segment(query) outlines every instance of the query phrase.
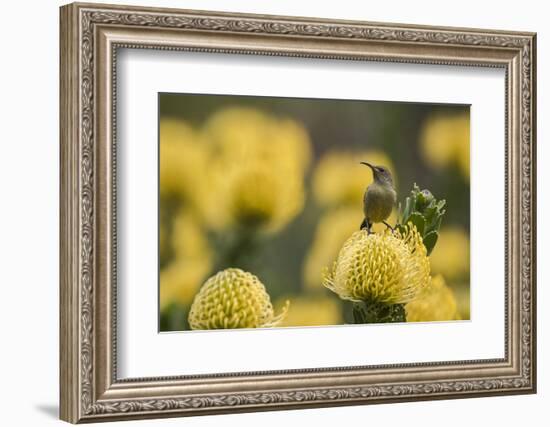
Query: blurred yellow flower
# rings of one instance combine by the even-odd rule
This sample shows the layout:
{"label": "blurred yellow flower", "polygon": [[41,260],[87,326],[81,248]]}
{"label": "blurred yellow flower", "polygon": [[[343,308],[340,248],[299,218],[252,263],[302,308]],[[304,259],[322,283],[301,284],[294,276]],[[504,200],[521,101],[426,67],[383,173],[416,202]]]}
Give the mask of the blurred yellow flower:
{"label": "blurred yellow flower", "polygon": [[275,316],[269,295],[264,286],[257,277],[252,274],[236,268],[230,268],[219,272],[207,280],[194,298],[189,315],[189,324],[192,329],[225,329],[270,327],[278,325],[286,315],[289,305],[288,300],[279,316]]}
{"label": "blurred yellow flower", "polygon": [[250,169],[237,174],[231,181],[231,186],[229,190],[232,196],[230,203],[227,207],[231,216],[236,223],[254,226],[260,224],[268,223],[277,213],[278,205],[277,200],[278,196],[273,190],[278,185],[276,176],[258,166],[255,170]]}
{"label": "blurred yellow flower", "polygon": [[[288,313],[279,326],[311,326],[334,325],[342,324],[343,320],[340,306],[338,300],[332,297],[311,295],[307,294],[302,294],[302,296],[291,297],[292,304],[292,308]],[[275,306],[283,305],[284,301],[278,301]]]}
{"label": "blurred yellow flower", "polygon": [[161,270],[160,275],[159,303],[161,312],[171,304],[176,303],[183,305],[189,305],[205,277],[208,273],[210,268],[205,268],[205,264],[190,262],[187,260],[181,260],[177,259]]}
{"label": "blurred yellow flower", "polygon": [[309,136],[306,130],[302,125],[295,121],[290,119],[279,119],[274,126],[271,135],[272,144],[278,148],[274,154],[282,155],[280,160],[283,164],[289,163],[287,166],[293,167],[294,162],[297,169],[302,172],[306,171],[311,162],[312,150]]}
{"label": "blurred yellow flower", "polygon": [[457,302],[454,293],[446,284],[442,276],[439,275],[432,278],[430,286],[426,289],[415,299],[404,306],[407,314],[407,321],[412,322],[447,321],[450,320],[457,320],[459,316],[457,309]]}
{"label": "blurred yellow flower", "polygon": [[469,177],[470,165],[470,120],[468,114],[461,114],[457,115],[434,115],[427,119],[421,131],[420,138],[421,153],[426,162],[434,168],[441,169],[453,163],[459,166],[465,177]]}
{"label": "blurred yellow flower", "polygon": [[439,237],[436,245],[430,256],[431,267],[434,274],[441,274],[448,279],[453,281],[457,278],[461,278],[469,274],[470,266],[470,244],[468,236],[465,230],[456,226],[444,228],[439,232]]}
{"label": "blurred yellow flower", "polygon": [[465,283],[461,283],[452,286],[456,299],[457,305],[457,309],[461,320],[470,320],[470,286],[467,282]]}
{"label": "blurred yellow flower", "polygon": [[420,235],[410,222],[404,233],[386,231],[382,233],[374,233],[370,234],[364,229],[356,232],[345,242],[340,252],[331,272],[325,275],[323,284],[344,299],[354,301],[369,301],[390,304],[406,303],[412,300],[424,289],[430,284],[430,263]]}
{"label": "blurred yellow flower", "polygon": [[204,148],[204,144],[200,140],[200,135],[196,132],[184,121],[175,119],[161,119],[159,129],[160,135],[159,172],[161,197],[177,197],[187,202],[196,203],[195,198],[202,193],[202,176],[207,164],[207,153]]}
{"label": "blurred yellow flower", "polygon": [[161,311],[171,303],[176,302],[185,305],[190,303],[198,288],[211,268],[213,255],[203,231],[193,215],[186,211],[180,211],[174,221],[170,237],[174,251],[174,260],[160,272],[160,305]]}
{"label": "blurred yellow flower", "polygon": [[228,226],[248,226],[271,232],[278,231],[290,222],[303,208],[305,195],[304,184],[304,175],[309,164],[311,156],[310,142],[306,130],[298,123],[288,119],[280,119],[249,108],[228,108],[213,115],[205,125],[204,136],[210,155],[209,165],[203,176],[207,189],[203,198],[203,213],[208,225],[215,229],[222,229]]}
{"label": "blurred yellow flower", "polygon": [[396,178],[395,171],[392,162],[383,152],[376,150],[370,150],[362,152],[356,152],[332,151],[325,154],[319,161],[313,175],[313,193],[316,200],[323,206],[335,206],[348,205],[361,206],[363,195],[366,187],[372,183],[372,172],[358,163],[362,161],[368,161],[373,164],[386,166],[392,174],[395,182]]}
{"label": "blurred yellow flower", "polygon": [[243,226],[260,227],[264,230],[273,232],[279,230],[289,222],[302,210],[304,203],[304,190],[302,184],[302,177],[289,173],[285,175],[276,174],[271,170],[266,168],[260,163],[256,165],[250,164],[243,166],[227,177],[225,189],[226,201],[225,208],[230,220],[230,224]]}
{"label": "blurred yellow flower", "polygon": [[176,258],[191,260],[201,260],[210,262],[212,257],[212,252],[209,246],[208,239],[195,216],[191,213],[185,210],[181,210],[175,217],[173,222],[171,238],[172,238],[172,245]]}
{"label": "blurred yellow flower", "polygon": [[159,248],[159,255],[161,259],[163,259],[167,256],[169,240],[167,234],[166,226],[164,221],[159,221],[159,242],[158,240]]}
{"label": "blurred yellow flower", "polygon": [[302,125],[290,119],[273,116],[252,108],[244,108],[234,107],[224,109],[212,115],[204,127],[204,135],[207,140],[214,155],[218,158],[228,167],[246,163],[250,161],[262,161],[270,166],[283,168],[273,172],[279,173],[288,169],[297,169],[303,173],[308,166],[311,159],[311,146],[308,134]]}
{"label": "blurred yellow flower", "polygon": [[[327,266],[333,264],[337,257],[340,249],[344,243],[354,232],[358,230],[363,218],[362,210],[354,207],[345,206],[334,210],[330,210],[322,216],[317,226],[311,246],[305,260],[303,271],[304,282],[307,287],[313,289],[321,287],[323,275],[323,269]],[[386,228],[384,224],[378,223],[371,228],[375,232],[383,232]],[[394,211],[388,220],[390,224],[396,222],[396,213]]]}

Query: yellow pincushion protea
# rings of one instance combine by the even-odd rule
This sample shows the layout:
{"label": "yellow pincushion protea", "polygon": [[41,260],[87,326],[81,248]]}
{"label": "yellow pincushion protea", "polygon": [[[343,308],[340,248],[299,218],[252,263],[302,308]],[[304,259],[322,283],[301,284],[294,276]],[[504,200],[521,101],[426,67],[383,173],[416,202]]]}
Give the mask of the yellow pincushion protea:
{"label": "yellow pincushion protea", "polygon": [[[285,225],[303,208],[304,200],[304,192],[301,184],[298,185],[298,178],[290,174],[286,175],[278,175],[267,169],[261,164],[248,165],[235,172],[232,176],[227,176],[226,207],[226,212],[230,217],[232,225],[260,227],[265,231],[277,231]],[[284,182],[288,178],[288,185]]]}
{"label": "yellow pincushion protea", "polygon": [[253,108],[230,107],[221,110],[212,115],[205,125],[203,132],[207,145],[220,160],[225,163],[225,167],[240,166],[249,162],[260,161],[265,162],[267,167],[277,167],[276,173],[289,168],[304,172],[311,160],[311,145],[307,131],[301,124],[291,119],[274,116]]}
{"label": "yellow pincushion protea", "polygon": [[375,302],[389,304],[408,303],[430,284],[430,263],[420,235],[414,226],[409,223],[404,232],[389,232],[368,234],[367,230],[361,230],[354,233],[344,244],[333,267],[332,272],[324,275],[324,285],[345,300]]}
{"label": "yellow pincushion protea", "polygon": [[289,305],[288,300],[281,313],[276,316],[269,295],[264,286],[256,276],[237,268],[230,268],[219,272],[206,281],[195,297],[188,318],[191,329],[198,330],[215,329],[259,328],[277,326],[286,315]]}
{"label": "yellow pincushion protea", "polygon": [[[361,210],[350,206],[346,206],[327,211],[321,218],[317,226],[311,246],[305,260],[303,272],[304,283],[308,288],[313,289],[321,288],[322,276],[322,271],[324,266],[331,265],[337,258],[339,250],[352,233],[358,229],[358,225],[364,219],[364,215]],[[387,227],[381,223],[375,223],[371,229],[375,232],[383,232]],[[396,221],[395,210],[387,220],[390,224]]]}
{"label": "yellow pincushion protea", "polygon": [[438,275],[433,278],[429,287],[416,299],[410,302],[406,305],[407,321],[412,322],[444,321],[455,320],[459,318],[457,307],[457,302],[454,293],[446,284],[442,276]]}
{"label": "yellow pincushion protea", "polygon": [[252,225],[269,223],[275,215],[278,207],[277,196],[273,190],[276,184],[274,182],[276,178],[272,174],[266,173],[259,168],[256,170],[250,170],[245,173],[239,174],[231,183],[231,202],[227,204],[229,211],[236,224]]}
{"label": "yellow pincushion protea", "polygon": [[311,159],[311,146],[306,129],[300,124],[292,120],[276,117],[251,108],[226,108],[211,116],[205,125],[202,133],[206,148],[210,154],[208,167],[201,175],[207,189],[201,202],[204,220],[208,227],[217,230],[221,230],[231,227],[250,227],[262,232],[273,233],[285,227],[303,209],[305,198],[304,177]]}

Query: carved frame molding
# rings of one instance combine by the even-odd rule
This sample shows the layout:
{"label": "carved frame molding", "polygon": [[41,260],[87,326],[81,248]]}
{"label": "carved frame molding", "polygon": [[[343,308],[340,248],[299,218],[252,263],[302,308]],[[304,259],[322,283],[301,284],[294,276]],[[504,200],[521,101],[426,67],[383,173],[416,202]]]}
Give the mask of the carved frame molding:
{"label": "carved frame molding", "polygon": [[[536,392],[535,288],[536,246],[535,119],[535,34],[525,33],[343,21],[85,4],[73,4],[61,7],[61,76],[60,95],[61,175],[60,348],[61,418],[71,422],[188,415],[301,407],[358,404]],[[500,67],[506,70],[506,237],[506,341],[504,359],[282,371],[184,377],[117,380],[116,370],[116,52],[120,48],[187,50],[233,54],[276,55],[335,59]]]}

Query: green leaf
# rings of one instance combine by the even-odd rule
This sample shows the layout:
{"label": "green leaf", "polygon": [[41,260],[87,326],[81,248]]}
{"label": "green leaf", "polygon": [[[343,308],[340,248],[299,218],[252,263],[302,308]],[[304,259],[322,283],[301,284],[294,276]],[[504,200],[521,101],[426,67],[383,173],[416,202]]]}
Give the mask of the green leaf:
{"label": "green leaf", "polygon": [[431,203],[427,208],[425,208],[423,213],[425,217],[427,223],[429,223],[432,221],[434,217],[437,213],[437,208],[435,203]]}
{"label": "green leaf", "polygon": [[438,234],[442,221],[443,216],[445,213],[446,201],[436,199],[429,189],[423,189],[422,192],[415,182],[409,196],[405,198],[405,206],[401,212],[401,205],[399,210],[400,216],[400,224],[397,228],[401,233],[405,232],[405,225],[410,222],[414,225],[423,237],[428,254],[432,251],[438,239]]}
{"label": "green leaf", "polygon": [[441,226],[442,221],[443,217],[443,214],[440,214],[434,222],[432,228],[428,231],[434,231],[438,232]]}
{"label": "green leaf", "polygon": [[438,232],[436,231],[432,231],[428,233],[423,237],[423,243],[427,250],[427,254],[430,255],[432,251],[435,246],[438,239]]}
{"label": "green leaf", "polygon": [[425,220],[423,215],[417,212],[415,212],[410,215],[408,222],[412,222],[416,227],[417,231],[422,235],[424,234],[425,224]]}
{"label": "green leaf", "polygon": [[407,222],[411,212],[411,199],[408,197],[406,197],[405,202],[405,207],[403,211],[402,219],[402,223],[406,224],[406,222]]}
{"label": "green leaf", "polygon": [[411,199],[411,205],[410,214],[412,214],[415,210],[416,205],[417,201],[417,192],[413,192],[410,197]]}
{"label": "green leaf", "polygon": [[432,231],[438,231],[442,216],[438,214],[437,215],[425,216],[426,221],[426,225],[424,233],[426,234]]}

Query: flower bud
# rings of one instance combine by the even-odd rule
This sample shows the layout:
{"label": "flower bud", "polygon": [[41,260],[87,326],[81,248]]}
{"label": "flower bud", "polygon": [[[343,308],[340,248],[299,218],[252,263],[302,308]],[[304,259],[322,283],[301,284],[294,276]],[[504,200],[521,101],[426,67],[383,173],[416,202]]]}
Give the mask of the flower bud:
{"label": "flower bud", "polygon": [[430,204],[434,199],[434,197],[430,191],[426,189],[424,189],[417,194],[416,203],[416,210],[420,212],[423,212],[425,208],[429,206]]}
{"label": "flower bud", "polygon": [[188,318],[191,329],[197,330],[204,329],[221,329],[256,328],[277,326],[286,315],[289,305],[288,301],[280,314],[275,316],[271,300],[264,286],[256,276],[237,268],[230,268],[219,272],[207,280],[194,298]]}

